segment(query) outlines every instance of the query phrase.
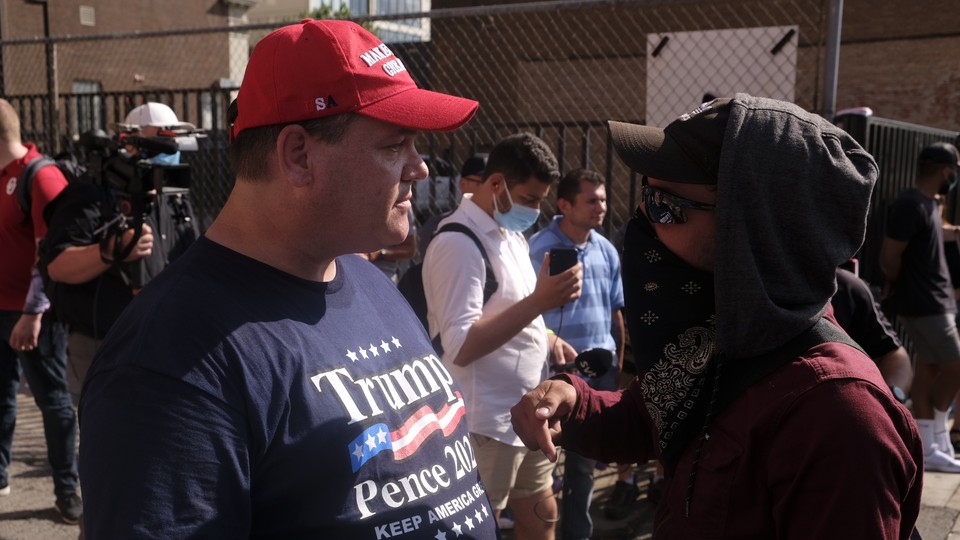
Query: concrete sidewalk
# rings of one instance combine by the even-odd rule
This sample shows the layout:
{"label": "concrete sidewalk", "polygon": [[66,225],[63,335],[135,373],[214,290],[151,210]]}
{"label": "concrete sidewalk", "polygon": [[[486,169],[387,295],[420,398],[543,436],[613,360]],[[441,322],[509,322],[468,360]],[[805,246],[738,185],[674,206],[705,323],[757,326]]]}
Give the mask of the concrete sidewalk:
{"label": "concrete sidewalk", "polygon": [[[10,475],[11,495],[0,498],[0,540],[77,540],[79,533],[78,526],[65,524],[53,507],[54,500],[53,486],[47,461],[42,422],[39,410],[29,396],[20,395],[17,402],[19,408]],[[925,540],[960,540],[960,474],[927,473],[924,480],[923,506],[917,527]],[[622,520],[612,521],[603,517],[602,506],[610,495],[616,477],[615,466],[597,472],[597,481],[592,513],[595,524],[594,539],[612,540],[617,539],[639,540],[652,538],[651,525],[654,508],[645,498],[646,483],[652,468],[640,469],[638,485],[642,494],[635,505],[635,511]],[[504,535],[507,540],[512,536],[508,533]]]}
{"label": "concrete sidewalk", "polygon": [[[921,512],[916,526],[924,540],[960,540],[960,474],[925,473]],[[598,471],[596,487],[591,513],[594,519],[595,528],[593,538],[607,540],[648,540],[652,538],[651,524],[654,512],[654,505],[646,500],[647,479],[652,471],[652,466],[638,473],[641,496],[637,501],[637,509],[633,514],[620,521],[611,521],[603,518],[602,507],[610,495],[616,479],[615,467],[610,467],[603,471]]]}
{"label": "concrete sidewalk", "polygon": [[20,393],[18,397],[18,414],[10,467],[8,472],[11,495],[0,497],[0,540],[77,540],[80,530],[78,525],[69,525],[63,522],[60,515],[54,508],[53,482],[47,457],[41,414],[32,397]]}

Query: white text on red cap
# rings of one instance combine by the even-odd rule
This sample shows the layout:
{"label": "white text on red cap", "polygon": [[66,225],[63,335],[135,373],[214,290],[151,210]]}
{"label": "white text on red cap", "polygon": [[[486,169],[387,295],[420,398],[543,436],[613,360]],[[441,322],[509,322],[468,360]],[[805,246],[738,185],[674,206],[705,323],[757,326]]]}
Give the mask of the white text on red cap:
{"label": "white text on red cap", "polygon": [[[386,44],[380,44],[359,56],[370,68],[380,61],[395,55],[388,47]],[[382,66],[385,73],[392,77],[406,70],[402,62],[398,58],[394,58]]]}

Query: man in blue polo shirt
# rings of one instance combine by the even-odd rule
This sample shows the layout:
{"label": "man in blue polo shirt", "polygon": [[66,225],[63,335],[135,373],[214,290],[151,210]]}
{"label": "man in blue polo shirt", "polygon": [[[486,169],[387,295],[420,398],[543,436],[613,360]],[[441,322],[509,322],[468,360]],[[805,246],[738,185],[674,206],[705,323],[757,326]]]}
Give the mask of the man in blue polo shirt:
{"label": "man in blue polo shirt", "polygon": [[[624,304],[619,256],[615,247],[594,229],[602,224],[607,209],[605,189],[602,176],[593,170],[575,169],[560,179],[557,190],[557,206],[559,213],[546,228],[533,235],[529,240],[531,257],[534,267],[538,269],[551,248],[572,248],[577,250],[578,258],[583,265],[583,282],[581,298],[543,314],[547,327],[567,342],[579,353],[593,349],[610,350],[609,365],[595,365],[598,377],[584,376],[592,387],[601,390],[617,390],[617,375],[622,370],[624,326],[621,310]],[[591,537],[592,527],[589,510],[593,487],[593,472],[596,462],[567,451],[564,467],[564,478],[561,537],[565,539],[586,539]]]}

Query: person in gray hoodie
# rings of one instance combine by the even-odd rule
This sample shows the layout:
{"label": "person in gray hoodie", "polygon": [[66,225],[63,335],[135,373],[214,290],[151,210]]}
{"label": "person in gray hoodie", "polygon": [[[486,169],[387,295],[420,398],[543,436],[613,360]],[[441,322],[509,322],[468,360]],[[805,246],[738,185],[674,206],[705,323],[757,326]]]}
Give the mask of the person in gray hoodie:
{"label": "person in gray hoodie", "polygon": [[835,268],[856,253],[863,241],[870,196],[879,172],[875,160],[843,130],[790,103],[739,94],[707,102],[663,128],[609,122],[612,140],[622,161],[643,177],[641,203],[626,232],[623,268],[626,320],[638,366],[638,377],[622,392],[594,391],[574,377],[559,375],[526,395],[512,410],[513,427],[527,446],[555,459],[557,444],[586,456],[610,462],[640,462],[657,458],[664,466],[667,480],[654,522],[655,538],[910,538],[919,512],[923,470],[920,437],[909,411],[894,398],[873,361],[837,326],[829,302],[836,289]]}

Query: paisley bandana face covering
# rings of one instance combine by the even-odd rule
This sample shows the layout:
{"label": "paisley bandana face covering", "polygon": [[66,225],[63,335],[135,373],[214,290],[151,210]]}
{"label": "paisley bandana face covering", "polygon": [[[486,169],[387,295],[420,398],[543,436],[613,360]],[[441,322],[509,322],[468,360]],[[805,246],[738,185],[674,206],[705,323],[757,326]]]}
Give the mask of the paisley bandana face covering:
{"label": "paisley bandana face covering", "polygon": [[675,466],[682,452],[702,427],[709,400],[712,377],[711,361],[714,352],[715,318],[713,274],[692,268],[671,252],[657,238],[648,219],[639,208],[628,226],[625,238],[623,272],[633,278],[624,280],[625,312],[647,410],[658,431],[660,451],[669,474]]}

